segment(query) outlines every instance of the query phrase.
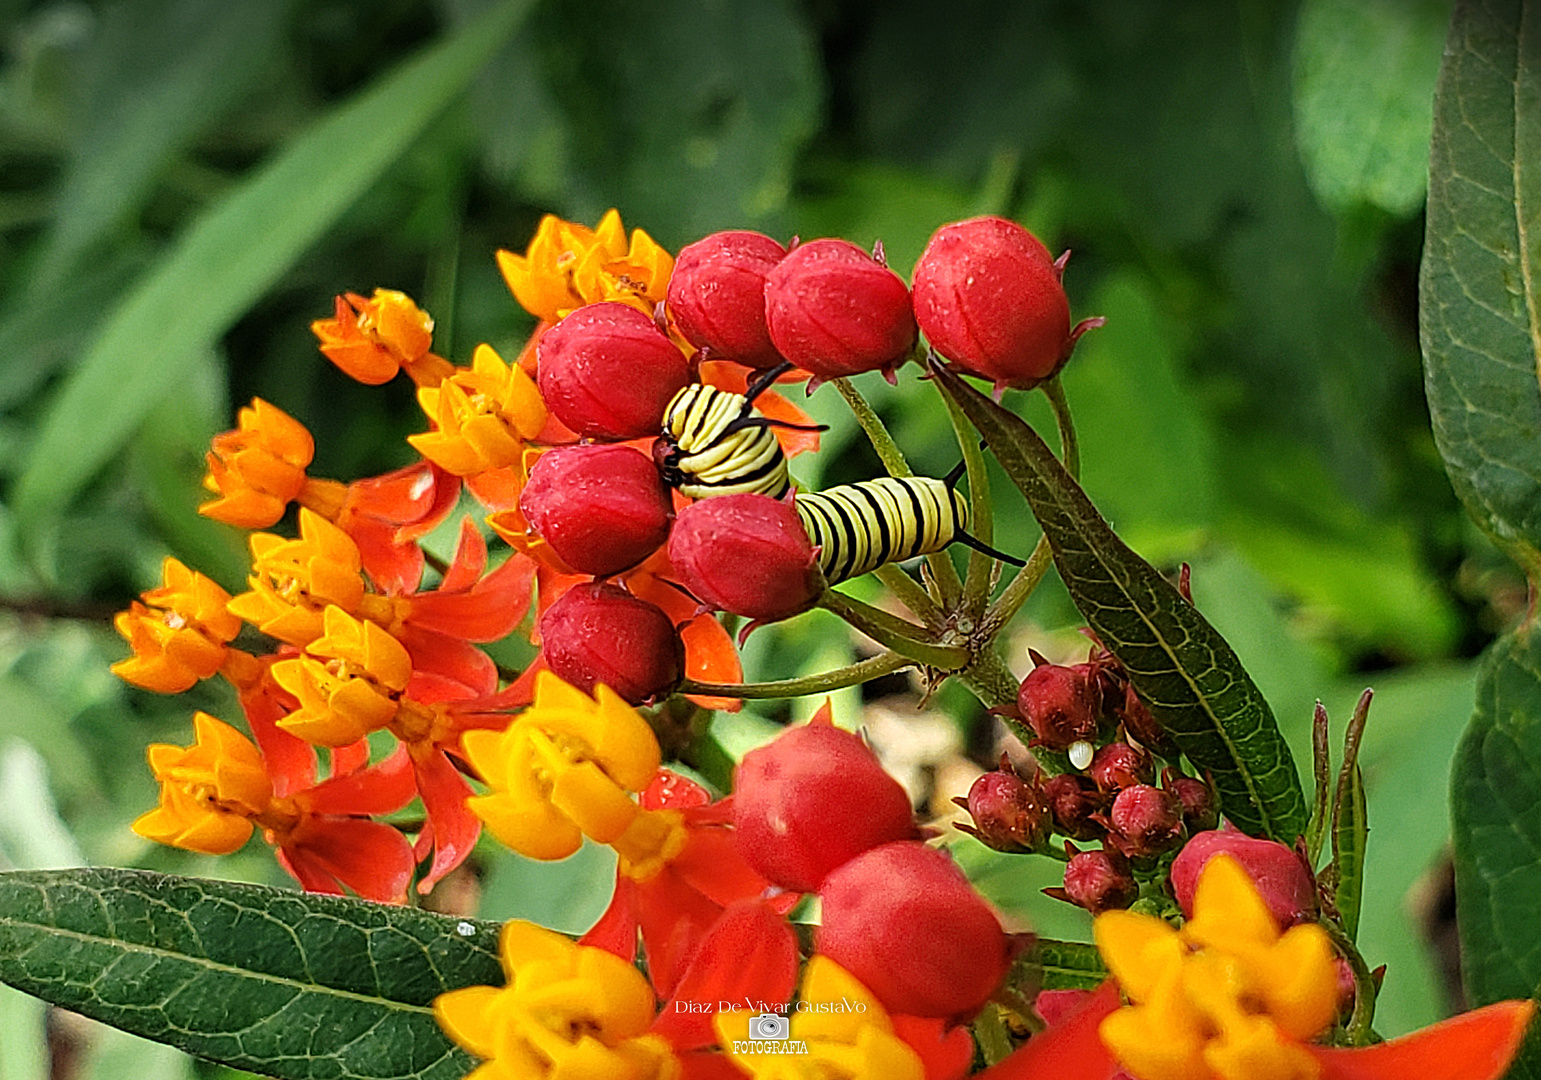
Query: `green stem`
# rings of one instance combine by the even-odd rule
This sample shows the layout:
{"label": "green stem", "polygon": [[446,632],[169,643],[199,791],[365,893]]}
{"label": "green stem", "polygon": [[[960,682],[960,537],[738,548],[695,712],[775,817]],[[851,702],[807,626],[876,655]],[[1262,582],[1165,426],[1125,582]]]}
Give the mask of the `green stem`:
{"label": "green stem", "polygon": [[980,633],[987,638],[992,638],[1012,619],[1039,584],[1052,564],[1052,552],[1046,537],[1041,537],[1025,565],[996,599],[982,619]]}
{"label": "green stem", "polygon": [[958,671],[970,662],[969,651],[960,646],[935,644],[922,639],[931,633],[925,628],[917,625],[827,588],[818,601],[818,606],[830,611],[876,642],[919,663],[947,671]]}
{"label": "green stem", "polygon": [[1355,986],[1355,1003],[1345,1031],[1350,1046],[1365,1046],[1375,1041],[1373,1022],[1377,993],[1373,976],[1366,962],[1341,927],[1330,920],[1323,920],[1320,925],[1350,968]]}
{"label": "green stem", "polygon": [[1061,460],[1067,470],[1073,478],[1078,480],[1080,467],[1078,443],[1071,413],[1059,376],[1057,375],[1041,385],[1054,413],[1061,443]]}
{"label": "green stem", "polygon": [[787,698],[828,692],[863,683],[912,665],[912,660],[892,652],[887,652],[855,664],[810,676],[765,682],[733,684],[706,683],[685,679],[676,691],[683,694],[751,699]]}
{"label": "green stem", "polygon": [[[974,537],[986,545],[993,544],[993,511],[984,459],[981,452],[977,430],[969,423],[960,406],[949,396],[944,394],[942,398],[947,407],[954,431],[959,443],[969,478],[971,519],[969,526]],[[984,614],[994,580],[994,560],[982,552],[971,550],[962,597],[962,610],[970,621],[978,621]]]}
{"label": "green stem", "polygon": [[943,620],[942,610],[920,584],[897,564],[889,563],[879,567],[873,573],[878,579],[901,603],[930,627],[940,627]]}

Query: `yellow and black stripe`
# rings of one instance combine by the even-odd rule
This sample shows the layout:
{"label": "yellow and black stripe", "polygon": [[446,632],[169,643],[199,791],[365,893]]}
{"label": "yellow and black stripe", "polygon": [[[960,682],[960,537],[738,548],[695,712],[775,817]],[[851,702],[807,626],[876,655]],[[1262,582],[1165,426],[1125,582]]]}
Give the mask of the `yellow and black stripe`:
{"label": "yellow and black stripe", "polygon": [[785,455],[772,429],[773,423],[755,410],[749,397],[695,382],[678,392],[665,409],[662,435],[654,446],[654,457],[666,482],[687,496],[697,499],[730,494],[753,493],[779,498],[787,493],[790,483]]}
{"label": "yellow and black stripe", "polygon": [[818,560],[827,582],[833,584],[868,573],[881,565],[939,551],[957,540],[973,541],[967,534],[968,503],[948,480],[920,477],[885,477],[796,496],[795,507],[812,543],[818,550]]}

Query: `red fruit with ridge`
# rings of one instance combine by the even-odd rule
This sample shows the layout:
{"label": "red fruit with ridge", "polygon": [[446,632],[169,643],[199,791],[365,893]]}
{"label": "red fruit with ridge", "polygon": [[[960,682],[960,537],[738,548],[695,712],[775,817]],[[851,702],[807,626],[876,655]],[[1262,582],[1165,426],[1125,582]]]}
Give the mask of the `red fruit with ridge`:
{"label": "red fruit with ridge", "polygon": [[793,248],[767,276],[765,295],[766,322],[770,338],[781,356],[823,380],[894,367],[907,357],[917,337],[908,288],[897,275],[857,246],[843,239],[817,239]]}
{"label": "red fruit with ridge", "polygon": [[1282,927],[1313,918],[1317,911],[1317,891],[1313,877],[1293,849],[1275,841],[1249,836],[1229,826],[1194,835],[1178,854],[1171,867],[1171,880],[1175,896],[1185,914],[1191,917],[1193,896],[1200,873],[1211,857],[1223,853],[1235,859],[1254,882],[1270,911]]}
{"label": "red fruit with ridge", "polygon": [[817,890],[828,873],[869,848],[918,835],[911,804],[902,786],[884,770],[873,752],[858,735],[832,726],[827,705],[806,725],[789,729],[770,743],[746,754],[734,772],[733,805],[736,843],[750,866],[765,878],[786,889],[802,892]]}
{"label": "red fruit with ridge", "polygon": [[973,820],[973,827],[958,825],[960,829],[970,832],[983,843],[996,850],[1011,853],[1024,853],[1040,849],[1052,831],[1053,821],[1049,806],[1037,786],[1023,779],[1013,771],[1005,768],[984,773],[975,780],[966,798],[954,800],[967,809]]}
{"label": "red fruit with ridge", "polygon": [[1176,796],[1182,805],[1184,824],[1190,836],[1214,829],[1220,824],[1220,817],[1215,793],[1208,783],[1196,778],[1184,776],[1168,768],[1163,775],[1162,786]]}
{"label": "red fruit with ridge", "polygon": [[817,598],[823,584],[812,545],[792,504],[763,495],[745,493],[700,500],[680,510],[669,536],[669,560],[681,584],[708,606],[762,622],[776,621],[809,609]]}
{"label": "red fruit with ridge", "polygon": [[997,385],[1030,388],[1053,374],[1068,358],[1080,333],[1102,320],[1091,320],[1071,329],[1069,305],[1060,279],[1063,262],[1056,262],[1036,236],[1017,223],[997,217],[981,217],[946,225],[936,231],[916,264],[912,280],[915,318],[931,346],[942,356]]}
{"label": "red fruit with ridge", "polygon": [[996,915],[946,853],[915,841],[901,841],[872,848],[830,873],[821,888],[822,922],[815,935],[816,949],[838,963],[866,986],[891,1013],[962,1020],[974,1016],[1005,979],[1014,950]]}
{"label": "red fruit with ridge", "polygon": [[589,444],[556,448],[539,456],[520,497],[520,509],[533,529],[567,565],[577,572],[602,576],[620,572],[644,560],[668,539],[672,514],[672,498],[650,457],[628,446],[612,444]]}
{"label": "red fruit with ridge", "polygon": [[1064,898],[1094,914],[1128,908],[1138,897],[1139,888],[1127,858],[1115,850],[1104,849],[1075,853],[1067,864],[1064,879]]}
{"label": "red fruit with ridge", "polygon": [[680,250],[667,288],[667,310],[682,335],[696,347],[709,350],[713,358],[728,359],[761,370],[776,366],[783,359],[771,341],[766,325],[765,278],[786,254],[786,249],[772,238],[754,231],[730,230],[712,234]]}
{"label": "red fruit with ridge", "polygon": [[1107,806],[1106,798],[1099,795],[1093,782],[1087,778],[1074,773],[1065,773],[1049,779],[1042,784],[1043,794],[1053,816],[1055,831],[1076,840],[1100,840],[1106,833],[1106,828],[1093,817]]}
{"label": "red fruit with ridge", "polygon": [[537,383],[547,406],[560,421],[581,437],[617,441],[657,434],[667,404],[692,378],[690,364],[672,340],[648,316],[624,303],[606,302],[579,307],[545,332],[537,347]]}
{"label": "red fruit with ridge", "polygon": [[1155,855],[1168,850],[1180,843],[1183,835],[1182,805],[1179,799],[1169,792],[1149,785],[1139,784],[1120,790],[1108,815],[1116,840],[1125,853],[1131,856]]}
{"label": "red fruit with ridge", "polygon": [[1113,792],[1139,784],[1149,784],[1154,778],[1153,765],[1150,755],[1142,749],[1123,742],[1113,742],[1097,749],[1088,768],[1088,773],[1101,791]]}
{"label": "red fruit with ridge", "polygon": [[603,683],[634,706],[668,694],[681,680],[684,667],[684,647],[679,633],[663,610],[613,584],[596,582],[573,586],[550,606],[538,621],[544,659],[552,671],[567,682],[592,695],[594,686]]}
{"label": "red fruit with ridge", "polygon": [[1040,662],[1024,679],[1020,685],[1017,702],[1019,710],[1042,744],[1054,750],[1065,750],[1077,741],[1094,739],[1099,725],[1099,695],[1090,665],[1064,666]]}

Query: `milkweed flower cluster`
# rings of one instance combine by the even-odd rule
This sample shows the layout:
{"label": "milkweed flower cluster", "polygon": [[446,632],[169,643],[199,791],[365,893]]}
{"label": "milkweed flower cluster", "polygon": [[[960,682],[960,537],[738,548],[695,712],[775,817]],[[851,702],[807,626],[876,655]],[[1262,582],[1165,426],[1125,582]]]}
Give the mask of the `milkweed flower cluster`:
{"label": "milkweed flower cluster", "polygon": [[[785,462],[818,446],[818,429],[776,386],[896,370],[928,349],[1000,390],[1051,380],[1095,318],[1072,326],[1058,260],[1020,225],[987,217],[939,229],[908,286],[881,257],[834,237],[789,245],[743,230],[711,235],[672,255],[612,211],[593,228],[547,216],[525,253],[496,257],[512,295],[539,323],[512,361],[482,343],[463,367],[433,352],[433,319],[402,292],[345,293],[313,328],[323,354],[352,378],[376,386],[406,373],[425,417],[412,466],[348,482],[312,475],[311,433],[273,404],[257,400],[211,446],[202,514],[250,531],[251,573],[235,593],[177,561],[115,623],[133,653],[113,670],[141,688],[175,694],[217,675],[234,689],[247,730],[198,712],[192,745],[149,748],[160,803],[133,824],[140,836],[198,852],[228,854],[259,832],[303,888],[398,903],[429,889],[466,859],[483,833],[532,860],[563,860],[587,842],[615,850],[614,891],[600,919],[577,941],[524,921],[505,926],[500,945],[506,985],[452,990],[434,1003],[442,1029],[481,1060],[474,1080],[550,1077],[954,1080],[971,1072],[978,1051],[970,1028],[991,1003],[1023,1025],[995,1027],[993,1080],[1381,1080],[1437,1057],[1445,1080],[1495,1080],[1513,1056],[1531,1007],[1509,1002],[1376,1047],[1337,1047],[1345,960],[1358,956],[1322,929],[1316,875],[1290,847],[1223,828],[1212,784],[1191,776],[1114,656],[1096,646],[1085,665],[1038,664],[1008,705],[1057,775],[987,772],[964,799],[976,838],[1000,851],[1044,853],[1055,833],[1067,839],[1064,897],[1090,910],[1108,981],[1095,993],[1038,992],[1021,964],[1032,935],[1008,932],[861,737],[833,726],[828,709],[741,758],[725,796],[671,769],[644,708],[685,689],[699,707],[732,709],[740,659],[718,610],[759,622],[790,617],[829,599],[828,584],[961,539],[997,555],[970,535],[957,476],[872,482],[798,497]],[[863,627],[923,651],[894,655],[928,665],[968,651],[879,611]],[[499,549],[467,515],[448,562],[422,548],[466,496],[478,502]],[[520,632],[539,650],[523,671],[501,670],[481,647]],[[751,1012],[789,1020],[778,1031],[751,1030]],[[816,928],[791,921],[813,896],[821,916]],[[400,824],[415,799],[421,824]]]}

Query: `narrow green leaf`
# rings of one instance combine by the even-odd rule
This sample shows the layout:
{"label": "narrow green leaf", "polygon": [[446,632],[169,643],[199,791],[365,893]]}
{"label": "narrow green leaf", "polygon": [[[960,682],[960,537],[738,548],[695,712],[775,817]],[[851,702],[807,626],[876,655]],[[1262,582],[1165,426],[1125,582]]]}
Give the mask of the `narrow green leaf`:
{"label": "narrow green leaf", "polygon": [[1356,940],[1363,892],[1364,863],[1368,830],[1365,793],[1362,773],[1356,763],[1347,772],[1338,792],[1333,821],[1333,850],[1334,902],[1340,916],[1343,928],[1350,940]]}
{"label": "narrow green leaf", "polygon": [[95,1019],[208,1059],[288,1080],[459,1080],[474,1064],[441,1033],[430,1009],[433,998],[444,991],[472,984],[501,985],[503,978],[497,955],[497,926],[412,909],[248,885],[111,869],[0,873],[0,981]]}
{"label": "narrow green leaf", "polygon": [[1454,13],[1435,99],[1426,236],[1420,280],[1420,330],[1433,430],[1455,490],[1475,518],[1535,579],[1541,569],[1541,420],[1541,76],[1541,9],[1522,0],[1461,0]]}
{"label": "narrow green leaf", "polygon": [[505,0],[309,128],[199,219],[112,313],[45,413],[30,459],[14,490],[14,508],[26,531],[36,536],[41,519],[57,514],[127,439],[156,403],[174,391],[189,365],[259,298],[461,91],[527,12],[532,0]]}
{"label": "narrow green leaf", "polygon": [[1424,199],[1431,120],[1430,105],[1451,4],[1446,0],[1307,0],[1300,10],[1295,46],[1294,101],[1296,139],[1309,181],[1318,198],[1331,210],[1344,212],[1370,204],[1402,218],[1416,213]]}
{"label": "narrow green leaf", "polygon": [[1195,766],[1211,771],[1222,801],[1222,812],[1241,829],[1290,843],[1307,828],[1308,811],[1294,762],[1265,699],[1224,639],[1161,574],[1122,542],[1033,429],[943,368],[932,367],[941,387],[959,402],[1008,475],[1022,491],[1050,541],[1056,565],[1076,605],[1103,642],[1123,663],[1137,691]]}
{"label": "narrow green leaf", "polygon": [[1047,990],[1070,989],[1094,989],[1107,978],[1107,971],[1095,945],[1088,943],[1038,939],[1029,953],[1026,962],[1042,971],[1041,988]]}

